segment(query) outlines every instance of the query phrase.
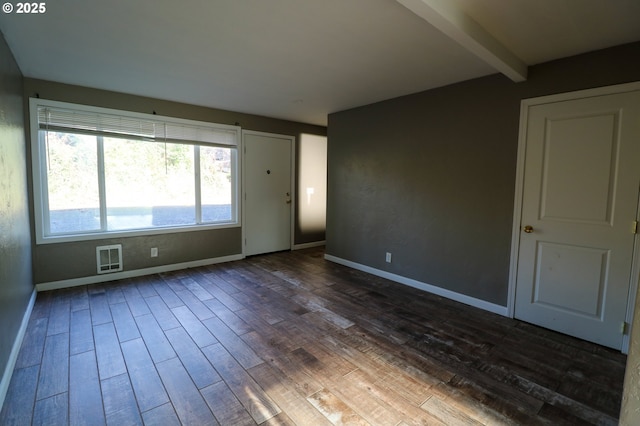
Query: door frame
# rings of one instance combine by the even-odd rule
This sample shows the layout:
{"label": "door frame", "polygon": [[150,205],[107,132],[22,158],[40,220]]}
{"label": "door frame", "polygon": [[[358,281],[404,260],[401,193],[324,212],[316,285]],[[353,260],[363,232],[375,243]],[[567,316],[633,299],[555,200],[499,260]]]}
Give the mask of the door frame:
{"label": "door frame", "polygon": [[[511,318],[515,317],[515,299],[519,249],[520,245],[521,229],[522,206],[524,191],[524,175],[527,131],[528,125],[529,109],[533,106],[571,100],[630,92],[640,90],[640,82],[628,83],[532,98],[521,100],[517,161],[515,186],[514,209],[512,229],[510,263],[508,285],[507,316]],[[636,233],[632,264],[631,279],[629,290],[625,320],[628,328],[623,336],[622,353],[628,353],[631,332],[630,328],[632,323],[638,286],[638,282],[640,278],[640,239]],[[637,216],[635,220],[640,220]]]}
{"label": "door frame", "polygon": [[[290,249],[294,247],[295,217],[296,193],[295,189],[296,163],[295,159],[296,149],[296,137],[288,135],[242,129],[241,133],[242,155],[242,175],[240,196],[241,200],[241,205],[243,205],[246,199],[245,189],[247,180],[246,176],[245,157],[246,150],[245,147],[245,135],[251,135],[267,137],[272,137],[290,140],[291,144],[290,161],[290,185],[291,189],[290,218]],[[242,207],[242,223],[241,230],[242,256],[245,257],[246,243],[245,245],[246,231],[246,209]]]}

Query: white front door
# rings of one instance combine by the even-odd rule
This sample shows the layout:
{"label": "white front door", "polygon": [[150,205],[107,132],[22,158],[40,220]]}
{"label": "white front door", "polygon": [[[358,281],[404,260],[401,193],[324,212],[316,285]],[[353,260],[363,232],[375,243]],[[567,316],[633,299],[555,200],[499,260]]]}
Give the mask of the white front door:
{"label": "white front door", "polygon": [[631,276],[635,236],[633,228],[637,213],[640,178],[640,91],[607,95],[528,106],[526,125],[526,142],[520,237],[516,281],[515,312],[516,318],[613,348],[621,349]]}
{"label": "white front door", "polygon": [[293,137],[245,131],[243,135],[244,155],[244,221],[245,255],[252,255],[291,249],[292,190],[291,185],[292,168],[291,163],[292,154]]}

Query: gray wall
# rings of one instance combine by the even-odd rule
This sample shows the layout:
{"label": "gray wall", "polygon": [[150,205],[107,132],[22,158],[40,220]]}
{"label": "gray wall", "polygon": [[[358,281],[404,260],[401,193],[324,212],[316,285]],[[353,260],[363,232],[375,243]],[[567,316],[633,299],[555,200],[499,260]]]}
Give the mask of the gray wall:
{"label": "gray wall", "polygon": [[[516,84],[501,75],[494,75],[329,115],[328,132],[328,160],[327,253],[331,255],[497,304],[506,307],[514,194],[520,101],[526,98],[640,80],[640,43],[634,43],[531,67],[528,81]],[[393,264],[384,263],[386,251],[393,253]]]}
{"label": "gray wall", "polygon": [[[223,229],[112,239],[84,242],[37,245],[33,243],[34,263],[33,270],[35,284],[96,275],[95,245],[123,243],[123,264],[126,271],[200,260],[238,254],[242,252],[240,228]],[[325,135],[327,128],[282,120],[160,100],[27,78],[23,80],[25,98],[37,96],[41,98],[145,113],[155,112],[160,115],[226,124],[239,124],[243,129],[291,135],[298,141],[302,133]],[[324,240],[324,235],[304,235],[296,225],[295,244],[305,243],[310,239]],[[159,247],[159,256],[153,259],[149,255],[151,247]],[[24,111],[28,118],[28,106]]]}
{"label": "gray wall", "polygon": [[33,291],[33,283],[31,271],[31,241],[27,193],[25,140],[23,118],[22,75],[2,35],[0,33],[0,378],[2,378],[16,337]]}

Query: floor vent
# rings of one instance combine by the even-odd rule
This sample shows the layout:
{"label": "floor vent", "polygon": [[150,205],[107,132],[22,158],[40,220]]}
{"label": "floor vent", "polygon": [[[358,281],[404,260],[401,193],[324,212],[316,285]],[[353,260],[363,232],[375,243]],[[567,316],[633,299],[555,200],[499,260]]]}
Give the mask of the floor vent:
{"label": "floor vent", "polygon": [[97,274],[102,274],[123,271],[122,258],[122,244],[115,245],[101,246],[96,247],[97,269]]}

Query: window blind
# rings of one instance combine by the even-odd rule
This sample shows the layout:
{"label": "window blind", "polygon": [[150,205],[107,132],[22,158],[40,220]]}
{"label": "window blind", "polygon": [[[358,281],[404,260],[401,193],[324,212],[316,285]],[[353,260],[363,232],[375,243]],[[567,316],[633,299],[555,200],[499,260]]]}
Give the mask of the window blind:
{"label": "window blind", "polygon": [[72,132],[104,136],[123,137],[130,139],[177,143],[186,142],[227,146],[237,146],[237,131],[215,126],[216,125],[206,126],[152,119],[147,119],[131,116],[61,108],[48,106],[39,106],[37,112],[38,126],[39,130]]}

